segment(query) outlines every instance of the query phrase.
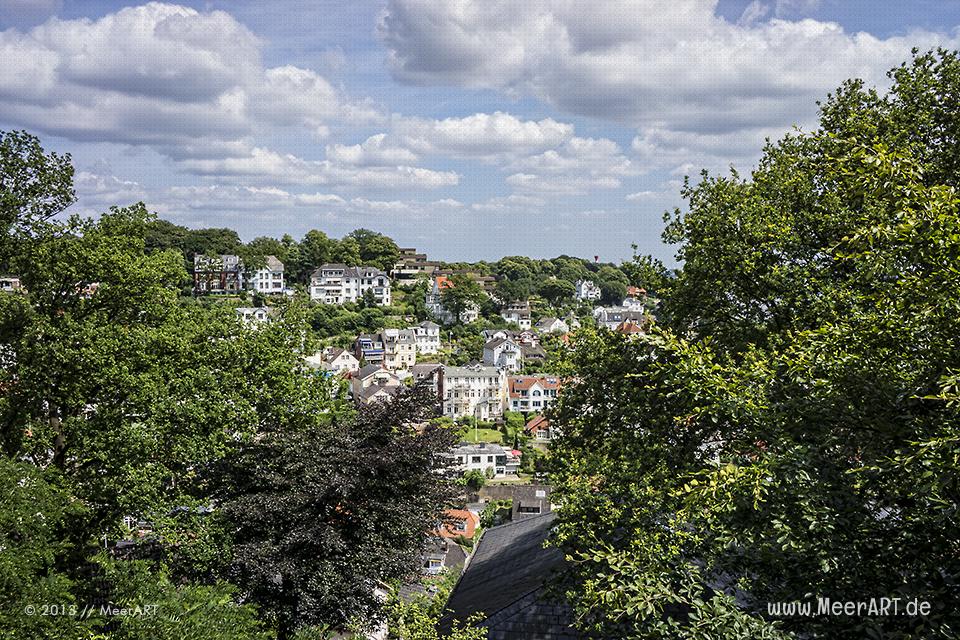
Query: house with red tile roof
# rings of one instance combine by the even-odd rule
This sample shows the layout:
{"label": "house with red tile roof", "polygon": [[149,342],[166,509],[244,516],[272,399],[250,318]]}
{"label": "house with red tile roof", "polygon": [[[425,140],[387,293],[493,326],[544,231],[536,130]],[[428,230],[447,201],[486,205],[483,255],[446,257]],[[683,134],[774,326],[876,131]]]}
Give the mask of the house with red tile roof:
{"label": "house with red tile roof", "polygon": [[437,531],[437,535],[447,538],[453,538],[461,536],[467,539],[473,538],[480,524],[480,520],[478,515],[468,510],[462,509],[448,509],[444,511],[444,519]]}
{"label": "house with red tile roof", "polygon": [[507,400],[509,411],[528,413],[532,412],[539,413],[545,410],[556,398],[561,383],[559,378],[555,376],[509,376],[507,382],[508,389]]}
{"label": "house with red tile roof", "polygon": [[529,436],[537,440],[550,440],[553,434],[549,421],[544,415],[536,415],[527,422],[524,429]]}

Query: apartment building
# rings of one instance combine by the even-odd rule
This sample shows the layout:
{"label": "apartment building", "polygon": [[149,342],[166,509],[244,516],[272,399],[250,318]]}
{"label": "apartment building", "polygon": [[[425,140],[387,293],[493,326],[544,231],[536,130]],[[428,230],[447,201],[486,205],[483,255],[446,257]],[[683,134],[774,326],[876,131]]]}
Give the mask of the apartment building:
{"label": "apartment building", "polygon": [[258,269],[252,274],[249,284],[252,291],[266,295],[283,294],[285,287],[284,264],[274,256],[266,256],[266,265]]}
{"label": "apartment building", "polygon": [[310,285],[310,298],[326,304],[337,305],[359,301],[370,290],[377,305],[386,306],[391,304],[391,282],[389,277],[376,267],[366,266],[349,266],[342,264],[324,264],[312,273]]}
{"label": "apartment building", "polygon": [[388,328],[381,331],[381,340],[383,344],[384,352],[383,364],[389,371],[407,371],[416,364],[417,352],[417,339],[414,329],[394,329]]}
{"label": "apartment building", "polygon": [[197,253],[194,257],[194,291],[195,295],[210,294],[237,293],[244,288],[244,268],[241,260],[238,255],[224,254],[217,256],[209,256]]}
{"label": "apartment building", "polygon": [[506,395],[506,372],[498,367],[475,365],[460,366],[444,366],[441,387],[441,395],[443,402],[443,415],[454,419],[468,416],[472,416],[480,420],[492,420],[502,416]]}

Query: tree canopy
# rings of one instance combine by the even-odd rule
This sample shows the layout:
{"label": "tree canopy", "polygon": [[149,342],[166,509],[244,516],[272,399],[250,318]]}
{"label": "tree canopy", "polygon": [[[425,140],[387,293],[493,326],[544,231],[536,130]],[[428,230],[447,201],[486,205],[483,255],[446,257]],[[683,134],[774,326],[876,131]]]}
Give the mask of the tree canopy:
{"label": "tree canopy", "polygon": [[[883,98],[850,82],[822,105],[822,129],[770,143],[751,178],[705,176],[684,189],[688,210],[674,213],[664,239],[677,243],[684,265],[675,279],[664,278],[662,322],[645,336],[628,339],[611,332],[583,333],[564,373],[575,382],[565,388],[553,418],[563,435],[554,442],[554,474],[564,506],[557,540],[575,560],[569,592],[585,627],[618,635],[672,638],[756,637],[907,638],[956,637],[956,601],[960,439],[958,389],[960,319],[960,206],[949,142],[957,115],[950,97],[960,89],[955,53],[922,54],[892,73],[894,88]],[[777,615],[770,602],[865,601],[882,596],[930,603],[926,615]]]}

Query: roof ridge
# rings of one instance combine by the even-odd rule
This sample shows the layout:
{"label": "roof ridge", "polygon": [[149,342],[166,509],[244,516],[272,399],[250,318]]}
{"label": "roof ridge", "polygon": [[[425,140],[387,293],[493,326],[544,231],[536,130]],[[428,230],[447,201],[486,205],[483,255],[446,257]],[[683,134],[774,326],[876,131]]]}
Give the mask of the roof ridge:
{"label": "roof ridge", "polygon": [[552,510],[547,512],[531,516],[527,516],[518,520],[511,520],[510,522],[485,529],[484,532],[498,529],[502,529],[513,525],[531,522],[544,517],[552,515],[557,515]]}

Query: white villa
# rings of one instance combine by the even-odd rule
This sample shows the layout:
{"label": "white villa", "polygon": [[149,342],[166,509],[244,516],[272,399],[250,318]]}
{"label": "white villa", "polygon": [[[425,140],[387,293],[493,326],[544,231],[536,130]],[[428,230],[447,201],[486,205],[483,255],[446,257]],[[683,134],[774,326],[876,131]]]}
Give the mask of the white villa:
{"label": "white villa", "polygon": [[486,365],[505,369],[512,372],[516,372],[521,370],[523,362],[522,346],[509,337],[498,337],[489,341],[484,345],[483,354],[483,363]]}
{"label": "white villa", "polygon": [[322,351],[306,358],[307,363],[311,366],[322,368],[324,370],[336,373],[350,373],[359,371],[360,367],[359,362],[351,352],[345,349],[333,347],[329,347]]}
{"label": "white villa", "polygon": [[377,268],[369,266],[348,266],[341,264],[324,264],[312,273],[310,285],[310,298],[327,304],[341,304],[360,301],[368,290],[372,292],[377,305],[386,306],[391,304],[391,285],[389,277]]}
{"label": "white villa", "polygon": [[265,307],[238,307],[236,310],[237,315],[245,324],[253,326],[261,323],[265,323],[270,321],[273,314],[269,308]]}
{"label": "white villa", "polygon": [[555,376],[509,376],[508,381],[509,411],[526,413],[530,412],[539,413],[547,409],[552,402],[556,400],[557,395],[560,385],[559,379]]}
{"label": "white villa", "polygon": [[462,443],[451,452],[455,469],[463,473],[475,470],[486,474],[488,469],[493,469],[494,476],[516,475],[520,466],[520,460],[519,456],[497,444],[485,443],[474,444]]}
{"label": "white villa", "polygon": [[536,324],[536,329],[542,333],[567,333],[570,329],[566,322],[554,317],[543,317]]}
{"label": "white villa", "polygon": [[593,281],[587,280],[578,280],[575,284],[576,289],[575,296],[577,300],[595,301],[600,299],[601,295],[601,290]]}
{"label": "white villa", "polygon": [[522,302],[516,302],[508,304],[501,312],[501,317],[506,321],[517,325],[522,329],[531,329],[531,315],[530,306],[528,301]]}
{"label": "white villa", "polygon": [[442,391],[443,413],[446,417],[455,418],[473,416],[481,420],[489,420],[502,416],[506,395],[506,372],[496,367],[476,365],[468,365],[463,367],[449,366],[444,367],[441,387]]}
{"label": "white villa", "polygon": [[281,294],[285,291],[284,264],[273,255],[266,257],[266,265],[254,272],[248,283],[250,289],[256,292],[267,295],[274,294]]}
{"label": "white villa", "polygon": [[438,352],[441,346],[440,333],[440,329],[439,325],[431,321],[425,321],[412,328],[415,333],[417,352],[421,354],[430,354]]}
{"label": "white villa", "polygon": [[417,352],[417,341],[415,331],[411,329],[402,329],[388,328],[382,330],[381,335],[384,348],[383,366],[392,371],[408,370],[416,364]]}

